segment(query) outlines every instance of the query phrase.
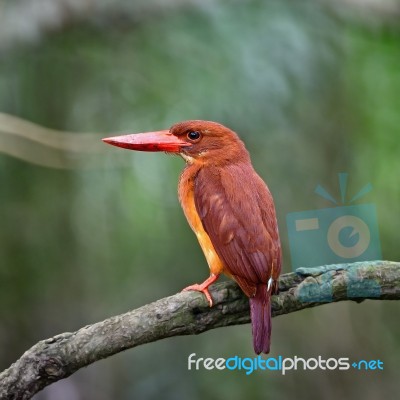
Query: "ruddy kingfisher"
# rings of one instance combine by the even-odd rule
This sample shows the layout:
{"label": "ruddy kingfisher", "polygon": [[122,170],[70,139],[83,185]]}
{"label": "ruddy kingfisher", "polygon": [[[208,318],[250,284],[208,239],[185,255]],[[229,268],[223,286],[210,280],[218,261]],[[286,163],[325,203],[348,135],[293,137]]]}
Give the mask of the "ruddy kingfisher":
{"label": "ruddy kingfisher", "polygon": [[270,352],[271,320],[271,295],[278,292],[278,280],[281,270],[281,247],[274,203],[269,189],[253,168],[248,151],[235,132],[216,122],[197,120],[190,120],[175,124],[168,130],[111,137],[102,140],[108,144],[132,150],[155,152],[161,151],[180,155],[185,160],[186,165],[179,179],[178,192],[180,202],[188,222],[195,234],[203,251],[210,270],[210,275],[203,283],[191,285],[184,289],[203,292],[212,307],[213,300],[207,288],[223,273],[236,281],[242,290],[250,298],[250,307],[254,350],[257,354]]}

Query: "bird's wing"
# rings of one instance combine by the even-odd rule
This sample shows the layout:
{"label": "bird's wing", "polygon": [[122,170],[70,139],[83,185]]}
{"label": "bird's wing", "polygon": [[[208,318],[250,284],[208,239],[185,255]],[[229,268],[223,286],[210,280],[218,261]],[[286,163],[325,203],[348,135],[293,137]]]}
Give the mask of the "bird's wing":
{"label": "bird's wing", "polygon": [[250,297],[254,296],[257,284],[267,283],[271,277],[276,281],[279,275],[281,267],[281,251],[277,224],[272,196],[262,179],[257,175],[250,164],[243,163],[228,165],[223,168],[207,167],[200,170],[195,180],[194,195],[196,208],[205,230],[209,236],[216,252],[223,262],[227,270],[239,284],[244,292]]}

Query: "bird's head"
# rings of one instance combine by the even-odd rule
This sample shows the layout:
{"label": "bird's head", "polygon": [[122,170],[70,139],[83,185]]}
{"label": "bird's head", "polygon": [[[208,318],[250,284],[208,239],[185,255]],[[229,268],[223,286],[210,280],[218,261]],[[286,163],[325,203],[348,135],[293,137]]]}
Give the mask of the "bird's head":
{"label": "bird's head", "polygon": [[175,124],[168,130],[111,137],[102,140],[109,144],[120,147],[133,150],[153,152],[163,151],[164,152],[181,155],[189,164],[198,163],[204,164],[209,163],[214,163],[223,164],[231,162],[246,161],[249,157],[243,143],[233,131],[226,127],[218,123],[210,121],[194,120],[190,120]]}

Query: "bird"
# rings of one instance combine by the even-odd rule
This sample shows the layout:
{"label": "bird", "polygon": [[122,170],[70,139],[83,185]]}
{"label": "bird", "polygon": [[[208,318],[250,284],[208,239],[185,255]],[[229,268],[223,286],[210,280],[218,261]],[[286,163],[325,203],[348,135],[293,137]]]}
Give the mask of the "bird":
{"label": "bird", "polygon": [[249,154],[243,142],[234,131],[215,121],[189,120],[174,124],[171,129],[144,133],[119,135],[102,139],[105,143],[126,149],[151,152],[163,152],[180,155],[187,164],[179,178],[178,195],[184,214],[200,245],[209,267],[210,275],[203,283],[187,286],[184,291],[192,290],[203,292],[211,308],[213,301],[208,288],[222,273],[234,280],[249,299],[254,352],[257,354],[270,352],[271,332],[271,296],[278,293],[278,280],[281,270],[282,254],[276,214],[273,198],[266,184],[253,168]]}

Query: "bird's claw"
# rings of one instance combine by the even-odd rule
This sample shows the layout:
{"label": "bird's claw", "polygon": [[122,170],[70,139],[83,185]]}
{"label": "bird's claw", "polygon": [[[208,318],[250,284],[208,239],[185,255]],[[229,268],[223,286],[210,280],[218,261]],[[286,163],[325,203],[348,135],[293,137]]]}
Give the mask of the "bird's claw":
{"label": "bird's claw", "polygon": [[211,273],[211,275],[201,284],[197,284],[191,285],[183,289],[182,291],[197,291],[202,292],[205,296],[208,302],[210,307],[212,307],[213,303],[213,301],[208,289],[208,287],[218,279],[219,275],[217,274]]}
{"label": "bird's claw", "polygon": [[203,286],[203,284],[193,284],[183,289],[182,291],[197,291],[202,292],[205,296],[208,302],[210,307],[212,307],[213,303],[213,301],[208,289],[208,286]]}

